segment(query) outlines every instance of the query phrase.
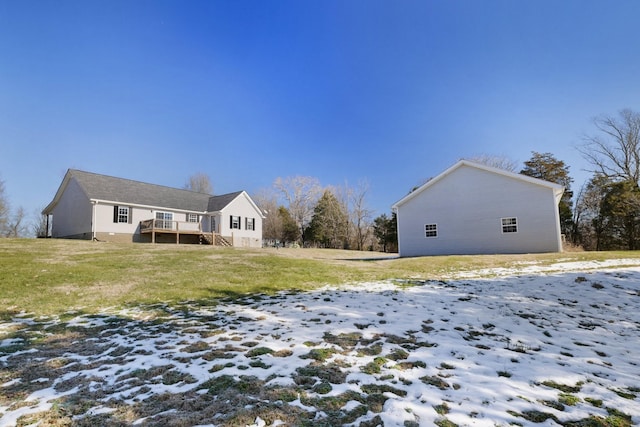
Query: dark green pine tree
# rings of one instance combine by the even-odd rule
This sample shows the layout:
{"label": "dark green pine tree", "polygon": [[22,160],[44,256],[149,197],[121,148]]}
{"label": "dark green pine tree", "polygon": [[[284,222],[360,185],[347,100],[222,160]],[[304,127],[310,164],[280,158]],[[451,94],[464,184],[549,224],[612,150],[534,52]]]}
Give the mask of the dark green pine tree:
{"label": "dark green pine tree", "polygon": [[291,215],[288,209],[281,205],[278,209],[278,215],[281,222],[281,233],[280,240],[283,242],[298,242],[300,238],[300,230],[297,225],[295,221]]}
{"label": "dark green pine tree", "polygon": [[569,175],[569,167],[562,161],[557,159],[550,153],[540,153],[533,151],[531,159],[524,162],[525,167],[519,172],[522,174],[551,182],[564,186],[565,190],[559,205],[559,212],[561,231],[570,241],[574,241],[576,236],[572,235],[574,230],[573,217],[573,204],[572,200],[573,194],[571,190],[571,184],[573,180]]}
{"label": "dark green pine tree", "polygon": [[396,214],[392,213],[391,219],[385,214],[383,214],[374,219],[374,226],[373,224],[374,233],[379,245],[383,247],[383,252],[397,252],[398,243],[397,238],[397,223]]}
{"label": "dark green pine tree", "polygon": [[322,196],[318,201],[314,209],[314,213],[311,221],[308,227],[305,231],[305,241],[309,240],[320,246],[330,248],[344,248],[347,243],[348,221],[348,215],[344,206],[329,190],[325,190]]}

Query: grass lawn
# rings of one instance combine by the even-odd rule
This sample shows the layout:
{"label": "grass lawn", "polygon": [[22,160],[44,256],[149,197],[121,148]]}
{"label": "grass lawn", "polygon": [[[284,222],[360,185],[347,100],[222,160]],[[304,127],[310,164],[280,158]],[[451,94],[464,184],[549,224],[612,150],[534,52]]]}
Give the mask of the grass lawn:
{"label": "grass lawn", "polygon": [[162,302],[202,301],[207,303],[222,297],[235,297],[257,293],[273,294],[283,290],[306,290],[329,284],[375,281],[391,279],[426,280],[446,278],[461,272],[495,268],[507,268],[525,263],[548,264],[561,260],[574,261],[625,258],[640,258],[640,252],[573,252],[558,254],[423,257],[400,259],[392,254],[321,249],[232,249],[193,245],[120,244],[50,239],[0,239],[0,319],[22,311],[38,315],[55,315],[71,310],[92,313],[105,308]]}

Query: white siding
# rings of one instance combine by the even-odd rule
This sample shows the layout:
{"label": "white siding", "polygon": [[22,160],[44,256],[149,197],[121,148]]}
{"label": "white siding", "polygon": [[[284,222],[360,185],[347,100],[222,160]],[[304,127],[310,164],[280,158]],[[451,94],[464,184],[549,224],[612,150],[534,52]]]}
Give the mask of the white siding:
{"label": "white siding", "polygon": [[64,192],[52,212],[53,216],[52,225],[52,237],[57,238],[76,238],[91,239],[91,203],[86,195],[76,181],[72,179],[69,182]]}
{"label": "white siding", "polygon": [[[230,238],[234,246],[257,247],[262,247],[262,218],[260,212],[256,208],[247,195],[243,192],[224,208],[216,219],[220,234],[225,237]],[[231,215],[236,216],[240,216],[240,229],[231,229]],[[246,218],[253,218],[255,221],[255,230],[246,230]]]}
{"label": "white siding", "polygon": [[[421,193],[410,199],[398,207],[398,229],[400,256],[411,256],[447,254],[472,254],[550,252],[560,251],[559,226],[556,201],[553,189],[469,166],[463,165],[428,187]],[[518,224],[518,233],[502,233],[501,218],[516,217]],[[438,237],[434,238],[425,238],[425,224],[437,224]]]}
{"label": "white siding", "polygon": [[146,208],[132,207],[124,203],[117,206],[128,206],[131,217],[130,223],[117,223],[113,221],[114,215],[114,208],[115,204],[109,203],[96,203],[95,208],[96,231],[103,233],[124,234],[132,234],[139,233],[139,226],[140,221],[151,219],[156,216],[151,209]]}

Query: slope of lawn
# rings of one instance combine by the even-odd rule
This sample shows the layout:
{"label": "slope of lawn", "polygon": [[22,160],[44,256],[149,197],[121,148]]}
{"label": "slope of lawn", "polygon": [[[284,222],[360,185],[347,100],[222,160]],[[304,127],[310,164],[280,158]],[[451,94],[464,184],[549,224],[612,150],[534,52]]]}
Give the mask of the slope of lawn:
{"label": "slope of lawn", "polygon": [[74,310],[90,313],[109,307],[120,307],[128,304],[191,301],[209,301],[221,297],[264,293],[271,294],[284,290],[303,290],[325,285],[389,279],[439,279],[484,269],[484,274],[498,274],[511,268],[530,264],[537,266],[554,263],[560,260],[570,261],[623,259],[632,264],[640,258],[639,252],[578,252],[554,254],[481,256],[453,256],[398,259],[394,254],[317,249],[226,249],[208,246],[186,245],[119,244],[51,239],[0,239],[0,316],[21,312],[48,315]]}

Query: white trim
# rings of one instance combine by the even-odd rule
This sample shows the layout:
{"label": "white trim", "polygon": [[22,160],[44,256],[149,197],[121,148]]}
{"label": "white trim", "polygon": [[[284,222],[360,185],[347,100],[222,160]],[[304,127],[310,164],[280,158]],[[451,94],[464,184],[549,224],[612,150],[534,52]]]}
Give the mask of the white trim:
{"label": "white trim", "polygon": [[[519,226],[518,225],[518,218],[516,217],[502,217],[500,222],[502,234],[517,234]],[[515,227],[515,231],[505,231],[505,227]],[[515,223],[509,223],[505,224],[504,220],[515,220]]]}
{"label": "white trim", "polygon": [[[154,218],[154,229],[158,222],[158,221],[162,221],[159,223],[163,226],[158,228],[165,229],[173,229],[174,219],[174,212],[162,210],[153,212]],[[162,214],[162,218],[158,218],[158,214]],[[167,221],[170,225],[168,228],[166,225]],[[169,218],[166,217],[169,216]]]}
{"label": "white trim", "polygon": [[[130,206],[126,205],[115,205],[117,209],[117,213],[116,217],[117,221],[115,221],[115,223],[122,224],[130,224],[132,220],[132,210]],[[125,221],[121,221],[121,217],[125,217]],[[122,213],[126,210],[126,214]]]}
{"label": "white trim", "polygon": [[[438,238],[438,228],[437,223],[428,223],[424,224],[424,233],[425,233],[424,237],[427,239],[431,239]],[[432,232],[436,232],[434,236],[427,236],[427,231]],[[427,230],[427,226],[431,226],[435,227],[435,228],[428,230]]]}
{"label": "white trim", "polygon": [[[243,190],[238,196],[239,197],[240,195],[244,195],[252,206],[255,209],[262,219],[265,219],[266,217],[262,212],[260,208],[259,208],[248,194],[247,192]],[[233,199],[234,201],[237,197]]]}

